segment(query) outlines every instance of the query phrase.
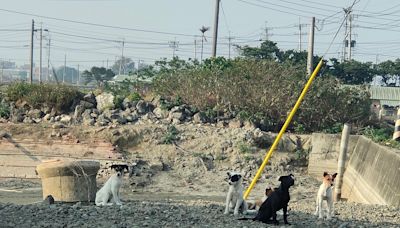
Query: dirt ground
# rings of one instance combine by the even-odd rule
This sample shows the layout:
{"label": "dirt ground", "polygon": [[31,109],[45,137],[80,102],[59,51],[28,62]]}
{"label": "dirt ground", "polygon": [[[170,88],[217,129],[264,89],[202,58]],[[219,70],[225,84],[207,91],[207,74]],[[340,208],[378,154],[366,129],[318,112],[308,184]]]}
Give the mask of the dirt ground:
{"label": "dirt ground", "polygon": [[[37,138],[51,140],[57,132],[58,139],[86,141],[104,139],[117,146],[119,152],[124,155],[122,161],[137,164],[135,174],[132,178],[125,177],[121,195],[125,206],[119,207],[100,208],[91,204],[83,203],[46,205],[42,203],[41,180],[11,179],[0,179],[0,227],[250,227],[265,227],[265,225],[250,221],[239,221],[232,215],[223,215],[225,195],[228,188],[226,180],[226,172],[232,170],[240,171],[244,176],[244,187],[248,186],[259,166],[266,151],[253,145],[257,135],[261,134],[257,130],[224,128],[208,125],[181,124],[176,126],[179,138],[172,145],[163,142],[168,132],[166,123],[153,124],[144,122],[133,125],[108,127],[67,126],[58,130],[49,125],[1,124],[1,130],[6,132],[17,138]],[[295,184],[290,190],[291,195],[289,219],[293,227],[400,227],[400,213],[398,208],[376,205],[367,205],[345,202],[336,203],[336,217],[329,221],[319,220],[313,215],[315,208],[315,198],[320,182],[307,175],[306,163],[299,161],[299,154],[292,151],[278,151],[273,156],[260,179],[250,195],[250,199],[261,197],[266,186],[278,186],[277,176],[293,173],[296,178]],[[98,181],[98,187],[108,178],[107,172]]]}

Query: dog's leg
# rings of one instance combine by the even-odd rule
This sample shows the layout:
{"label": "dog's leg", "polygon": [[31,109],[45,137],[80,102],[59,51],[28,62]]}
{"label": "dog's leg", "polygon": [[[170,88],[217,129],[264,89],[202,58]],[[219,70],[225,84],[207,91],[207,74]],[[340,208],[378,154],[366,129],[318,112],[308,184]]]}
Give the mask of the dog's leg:
{"label": "dog's leg", "polygon": [[323,207],[322,209],[323,200],[320,198],[318,201],[317,208],[318,206],[318,213],[319,217],[317,218],[322,219],[323,219]]}
{"label": "dog's leg", "polygon": [[112,188],[111,190],[112,192],[113,200],[117,206],[118,205],[121,206],[122,204],[122,203],[119,198],[118,193],[118,189],[116,188]]}
{"label": "dog's leg", "polygon": [[277,216],[276,211],[274,211],[272,217],[272,221],[275,225],[279,225],[279,221],[277,220]]}
{"label": "dog's leg", "polygon": [[240,197],[239,197],[236,202],[234,210],[234,214],[236,217],[239,213],[239,210],[243,202],[243,199]]}
{"label": "dog's leg", "polygon": [[229,214],[229,209],[231,201],[232,193],[229,191],[227,195],[226,201],[224,214]]}
{"label": "dog's leg", "polygon": [[331,219],[331,218],[333,214],[332,207],[333,203],[332,199],[328,199],[327,202],[327,207],[328,205],[327,209],[328,207],[327,214],[327,220]]}
{"label": "dog's leg", "polygon": [[248,206],[247,202],[244,200],[242,200],[242,212],[245,216],[247,214]]}
{"label": "dog's leg", "polygon": [[284,223],[290,225],[290,223],[288,223],[287,218],[287,206],[286,204],[283,208],[283,213]]}
{"label": "dog's leg", "polygon": [[317,195],[316,206],[316,210],[314,214],[316,216],[320,215],[319,214],[319,198]]}

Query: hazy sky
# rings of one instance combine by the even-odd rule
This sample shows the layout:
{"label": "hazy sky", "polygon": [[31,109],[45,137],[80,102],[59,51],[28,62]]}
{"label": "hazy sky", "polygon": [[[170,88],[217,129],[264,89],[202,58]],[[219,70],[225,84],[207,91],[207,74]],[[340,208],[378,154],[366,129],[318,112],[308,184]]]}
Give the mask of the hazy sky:
{"label": "hazy sky", "polygon": [[[204,25],[211,28],[205,34],[207,39],[204,43],[204,58],[209,57],[211,53],[215,0],[43,0],[3,0],[0,9],[0,58],[13,61],[20,65],[29,62],[29,50],[31,21],[33,18],[37,29],[41,25],[50,32],[43,32],[43,62],[47,64],[47,51],[48,37],[51,36],[50,60],[54,66],[63,65],[65,54],[67,58],[67,65],[75,68],[79,63],[82,68],[107,65],[107,59],[110,65],[121,55],[122,40],[125,40],[124,56],[132,58],[135,62],[139,59],[149,64],[162,57],[171,58],[174,52],[170,46],[172,41],[179,43],[175,54],[183,59],[194,58],[196,49],[197,58],[200,58],[201,44],[201,33],[198,29]],[[268,38],[277,43],[280,49],[299,49],[299,22],[302,26],[302,49],[306,49],[311,18],[315,16],[317,20],[315,36],[315,54],[322,55],[327,49],[344,17],[343,8],[350,6],[354,0],[317,1],[313,0],[221,0],[218,47],[217,55],[229,56],[229,35],[232,44],[256,46],[260,44],[260,39],[266,39],[266,30],[268,30]],[[354,8],[352,35],[357,44],[353,51],[354,59],[362,61],[383,61],[400,57],[400,2],[393,0],[359,0]],[[343,49],[344,29],[342,27],[327,56],[341,58]],[[35,35],[35,63],[38,64],[39,54],[39,31]],[[232,45],[231,56],[238,55]],[[89,23],[74,23],[70,21]],[[195,48],[195,38],[197,43]]]}

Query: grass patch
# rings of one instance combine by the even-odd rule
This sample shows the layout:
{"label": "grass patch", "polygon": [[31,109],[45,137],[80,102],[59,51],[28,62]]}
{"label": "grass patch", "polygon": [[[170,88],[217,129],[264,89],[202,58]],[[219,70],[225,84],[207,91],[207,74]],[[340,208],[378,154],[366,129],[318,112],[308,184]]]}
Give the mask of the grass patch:
{"label": "grass patch", "polygon": [[58,111],[62,112],[66,112],[70,110],[74,100],[81,99],[84,95],[74,87],[64,85],[42,84],[30,84],[23,82],[18,82],[12,84],[7,87],[6,91],[6,95],[9,100],[14,102],[19,101],[25,101],[30,106],[34,108],[40,108],[46,106],[50,108],[54,108]]}

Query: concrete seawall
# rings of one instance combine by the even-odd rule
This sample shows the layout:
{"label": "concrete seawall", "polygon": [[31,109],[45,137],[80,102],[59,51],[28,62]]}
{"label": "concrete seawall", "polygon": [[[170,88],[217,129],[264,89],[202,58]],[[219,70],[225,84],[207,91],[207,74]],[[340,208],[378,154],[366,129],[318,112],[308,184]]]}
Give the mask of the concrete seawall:
{"label": "concrete seawall", "polygon": [[375,143],[363,136],[360,136],[356,146],[351,157],[344,176],[344,185],[347,189],[343,189],[349,199],[360,202],[378,204],[387,204],[396,206],[400,206],[400,151],[388,148]]}
{"label": "concrete seawall", "polygon": [[[386,204],[400,207],[400,151],[382,146],[373,142],[369,139],[363,136],[351,136],[349,143],[348,153],[343,183],[342,196],[350,201],[373,204]],[[339,152],[340,139],[340,135],[335,135],[313,134],[312,139],[313,148],[310,154],[309,166],[308,168],[309,174],[319,179],[324,171],[332,172],[336,172],[337,168],[337,160]]]}

